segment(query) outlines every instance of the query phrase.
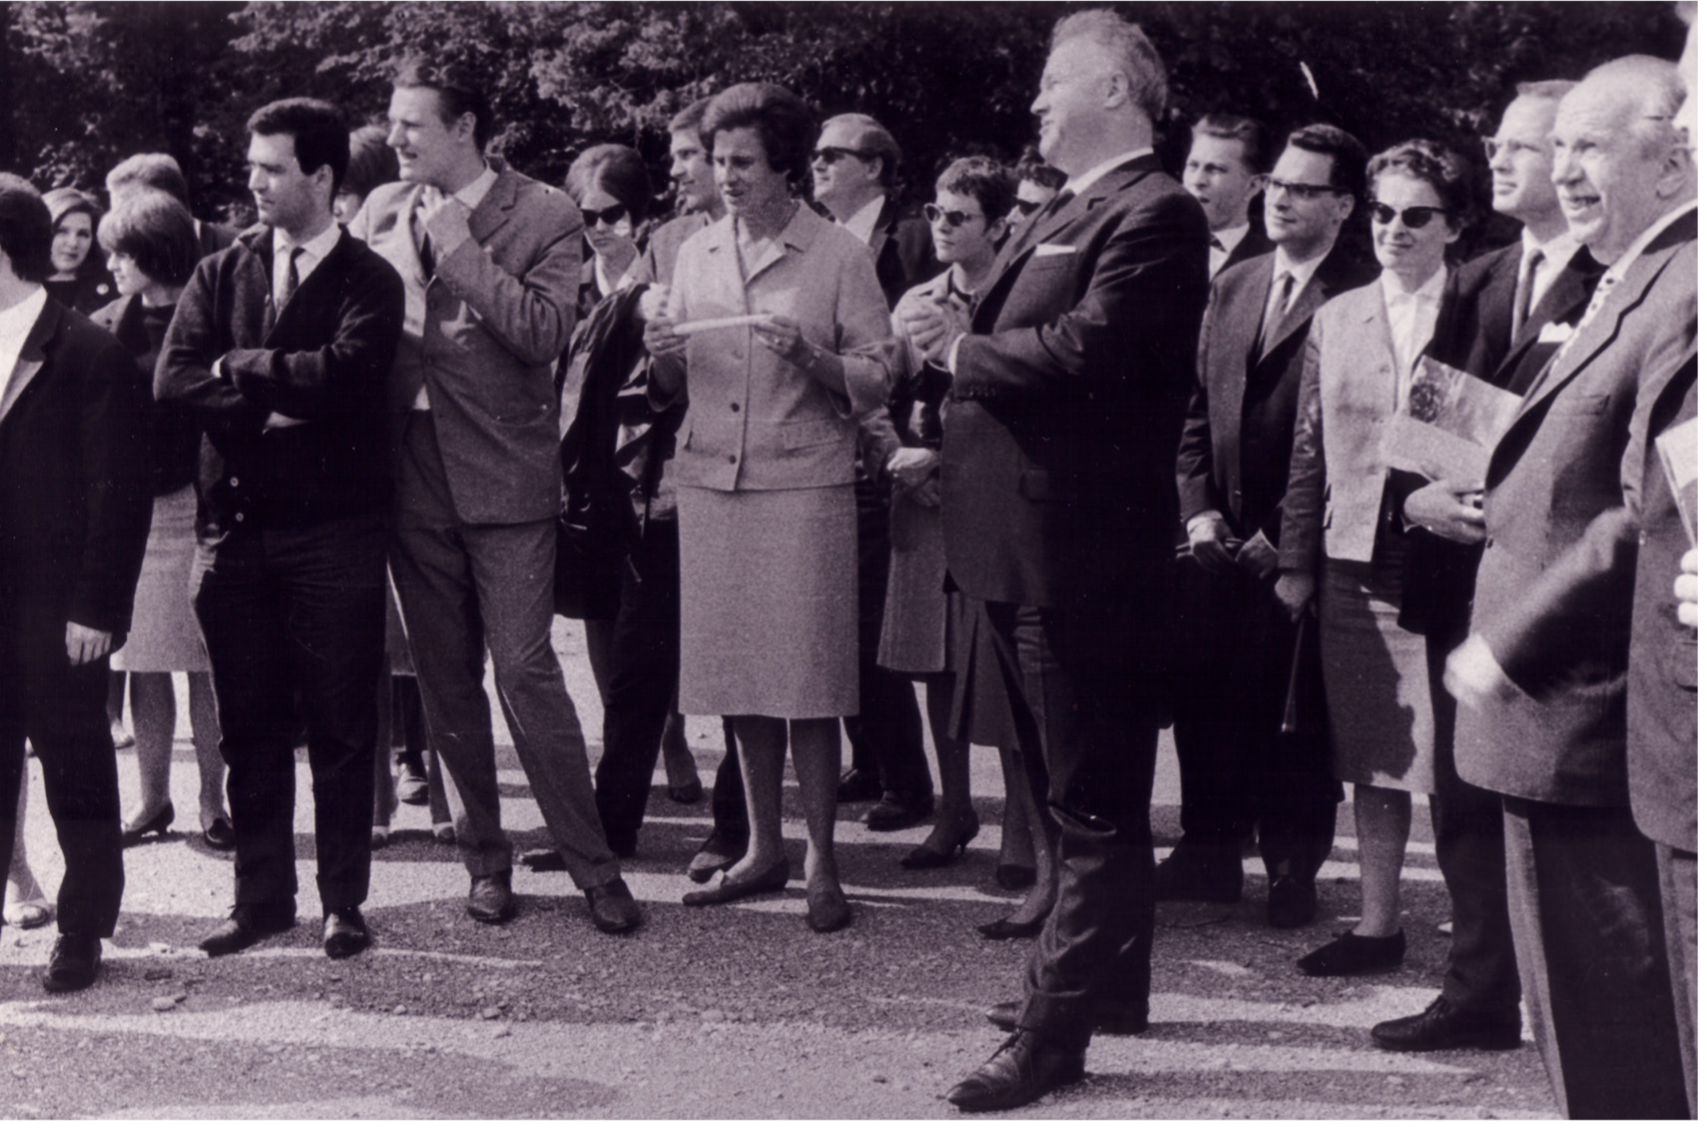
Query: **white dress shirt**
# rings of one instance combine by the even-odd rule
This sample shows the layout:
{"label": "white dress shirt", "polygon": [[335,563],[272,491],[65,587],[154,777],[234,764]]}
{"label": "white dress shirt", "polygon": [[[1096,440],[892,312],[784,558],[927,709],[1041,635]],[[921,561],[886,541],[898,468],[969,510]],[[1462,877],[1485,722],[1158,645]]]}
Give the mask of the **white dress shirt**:
{"label": "white dress shirt", "polygon": [[1398,403],[1405,401],[1411,372],[1415,362],[1432,338],[1448,273],[1447,266],[1440,265],[1437,271],[1414,292],[1403,290],[1395,275],[1388,269],[1380,275],[1380,283],[1392,335],[1393,347],[1398,364]]}
{"label": "white dress shirt", "polygon": [[1107,161],[1093,167],[1067,181],[1061,191],[1079,194],[1104,175],[1127,162],[1149,154],[1155,150],[1149,146],[1122,153]]}
{"label": "white dress shirt", "polygon": [[852,215],[841,225],[865,244],[869,245],[882,209],[887,201],[886,195],[878,195]]}
{"label": "white dress shirt", "polygon": [[1565,229],[1562,234],[1541,244],[1529,229],[1523,229],[1521,239],[1523,259],[1534,250],[1542,251],[1542,257],[1534,269],[1528,314],[1537,307],[1542,297],[1567,267],[1577,252],[1580,245],[1570,232]]}
{"label": "white dress shirt", "polygon": [[12,306],[0,312],[0,401],[3,401],[26,340],[45,307],[47,296],[46,289],[38,285],[30,294]]}
{"label": "white dress shirt", "polygon": [[333,221],[325,229],[304,243],[296,245],[282,229],[274,228],[273,249],[272,285],[275,304],[282,308],[292,249],[299,249],[296,259],[297,285],[300,286],[334,248],[343,229]]}

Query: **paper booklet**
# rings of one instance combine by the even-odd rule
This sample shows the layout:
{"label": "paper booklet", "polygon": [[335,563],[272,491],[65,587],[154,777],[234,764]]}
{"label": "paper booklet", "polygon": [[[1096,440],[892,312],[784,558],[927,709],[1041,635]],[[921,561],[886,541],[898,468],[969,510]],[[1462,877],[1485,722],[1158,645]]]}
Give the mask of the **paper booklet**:
{"label": "paper booklet", "polygon": [[1521,397],[1424,355],[1415,367],[1407,399],[1385,427],[1381,440],[1381,454],[1388,466],[1471,487],[1482,487],[1492,450],[1500,436],[1518,413]]}
{"label": "paper booklet", "polygon": [[1656,438],[1656,445],[1669,487],[1675,499],[1679,513],[1692,545],[1697,546],[1698,495],[1697,480],[1698,425],[1695,417],[1664,432]]}

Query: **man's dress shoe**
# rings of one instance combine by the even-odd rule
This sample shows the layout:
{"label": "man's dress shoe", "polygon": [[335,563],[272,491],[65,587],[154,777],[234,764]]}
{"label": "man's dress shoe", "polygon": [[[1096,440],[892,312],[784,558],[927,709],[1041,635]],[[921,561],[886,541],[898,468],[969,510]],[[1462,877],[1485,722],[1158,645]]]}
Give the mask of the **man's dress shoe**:
{"label": "man's dress shoe", "polygon": [[1011,1109],[1030,1104],[1055,1089],[1081,1080],[1084,1076],[1085,1046],[1073,1046],[1043,1037],[1032,1031],[1020,1030],[1012,1035],[988,1061],[949,1091],[947,1100],[960,1109],[971,1113]]}
{"label": "man's dress shoe", "polygon": [[1241,897],[1243,873],[1239,851],[1234,843],[1229,846],[1193,844],[1185,838],[1167,858],[1155,866],[1155,901],[1191,901],[1235,904]]}
{"label": "man's dress shoe", "polygon": [[1297,963],[1303,974],[1311,976],[1352,976],[1393,970],[1401,966],[1405,953],[1405,934],[1400,928],[1395,934],[1383,937],[1360,936],[1346,930],[1331,942],[1300,958]]}
{"label": "man's dress shoe", "polygon": [[865,814],[863,822],[871,831],[880,832],[899,831],[921,823],[929,818],[934,810],[934,794],[927,792],[887,791],[882,794],[880,801]]}
{"label": "man's dress shoe", "polygon": [[[1092,1029],[1095,1033],[1117,1036],[1141,1035],[1148,1027],[1148,1017],[1146,1011],[1128,1005],[1107,1001],[1097,1001],[1091,1011]],[[989,1008],[985,1014],[989,1022],[1003,1031],[1015,1032],[1021,1009],[1021,1001],[1002,1001]]]}
{"label": "man's dress shoe", "polygon": [[841,777],[837,790],[837,802],[844,803],[875,800],[883,796],[883,788],[879,778],[875,772],[854,767],[847,770]]}
{"label": "man's dress shoe", "polygon": [[718,830],[713,830],[689,862],[686,875],[694,882],[702,884],[709,881],[713,875],[734,865],[746,853],[748,842],[734,839]]}
{"label": "man's dress shoe", "polygon": [[1039,918],[1022,922],[1015,922],[1008,918],[1002,918],[976,925],[976,929],[984,937],[991,940],[1012,940],[1032,938],[1038,936],[1046,926],[1047,914]]}
{"label": "man's dress shoe", "polygon": [[466,907],[467,914],[476,921],[486,924],[500,924],[514,917],[516,909],[511,889],[511,871],[504,870],[489,875],[472,877]]}
{"label": "man's dress shoe", "polygon": [[643,919],[641,912],[629,889],[621,877],[617,877],[604,884],[589,888],[584,892],[588,902],[593,923],[598,930],[611,934],[627,933],[639,927]]}
{"label": "man's dress shoe", "polygon": [[1518,1009],[1497,1015],[1462,1010],[1440,996],[1419,1015],[1385,1021],[1374,1025],[1370,1033],[1376,1044],[1386,1050],[1412,1052],[1466,1049],[1491,1050],[1512,1050],[1521,1046],[1521,1017]]}
{"label": "man's dress shoe", "polygon": [[401,803],[418,806],[423,806],[429,803],[429,781],[420,765],[404,757],[397,781],[396,794]]}
{"label": "man's dress shoe", "polygon": [[227,920],[200,942],[199,947],[211,956],[220,956],[240,951],[272,935],[286,932],[296,925],[294,900],[283,900],[275,903],[239,903],[232,910]]}
{"label": "man's dress shoe", "polygon": [[56,941],[47,966],[41,977],[43,988],[51,994],[81,990],[90,986],[98,975],[102,953],[101,938],[78,934],[63,933]]}
{"label": "man's dress shoe", "polygon": [[338,910],[328,910],[324,918],[323,937],[323,948],[328,957],[335,960],[351,957],[368,948],[371,943],[370,934],[359,909],[354,906]]}
{"label": "man's dress shoe", "polygon": [[230,851],[235,848],[236,842],[233,826],[225,816],[215,818],[202,834],[204,842],[209,848],[219,851]]}
{"label": "man's dress shoe", "polygon": [[1295,876],[1283,875],[1270,880],[1267,907],[1267,923],[1274,928],[1298,928],[1313,922],[1317,909],[1317,892],[1313,879],[1303,880]]}

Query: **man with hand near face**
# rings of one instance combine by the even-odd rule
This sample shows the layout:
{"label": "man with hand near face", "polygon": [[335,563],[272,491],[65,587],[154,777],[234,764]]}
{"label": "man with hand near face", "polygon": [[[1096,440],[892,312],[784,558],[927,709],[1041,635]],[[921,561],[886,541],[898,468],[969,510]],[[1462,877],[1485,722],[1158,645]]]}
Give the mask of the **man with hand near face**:
{"label": "man with hand near face", "polygon": [[297,885],[293,826],[295,699],[307,721],[324,951],[334,959],[360,952],[371,941],[359,908],[368,894],[378,681],[384,658],[385,513],[391,496],[383,433],[385,380],[403,325],[403,288],[393,269],[334,223],[331,204],[348,162],[348,129],[336,107],[310,99],[290,99],[265,106],[250,118],[249,183],[262,224],[198,266],[167,332],[156,373],[155,397],[179,406],[203,432],[192,603],[206,643],[218,709],[236,849],[236,903],[228,920],[199,943],[211,956],[232,953],[294,926]]}

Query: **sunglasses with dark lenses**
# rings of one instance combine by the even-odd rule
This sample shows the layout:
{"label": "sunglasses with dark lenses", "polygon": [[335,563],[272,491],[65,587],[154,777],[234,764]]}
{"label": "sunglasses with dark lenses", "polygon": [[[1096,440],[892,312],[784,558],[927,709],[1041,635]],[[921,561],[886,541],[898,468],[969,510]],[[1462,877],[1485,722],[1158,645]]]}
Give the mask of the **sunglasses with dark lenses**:
{"label": "sunglasses with dark lenses", "polygon": [[854,157],[860,160],[868,160],[872,158],[869,154],[848,148],[832,146],[826,146],[815,149],[811,155],[813,160],[832,165],[844,158]]}
{"label": "sunglasses with dark lenses", "polygon": [[596,210],[581,208],[581,213],[585,226],[589,228],[596,226],[600,221],[605,225],[613,228],[625,218],[627,214],[625,207],[619,204],[615,204],[601,210]]}
{"label": "sunglasses with dark lenses", "polygon": [[1016,199],[1013,203],[1020,215],[1027,216],[1032,215],[1043,205],[1041,201],[1034,200]]}
{"label": "sunglasses with dark lenses", "polygon": [[931,225],[938,223],[944,219],[948,228],[958,228],[973,220],[985,218],[980,215],[957,210],[946,211],[931,202],[923,207],[923,215]]}
{"label": "sunglasses with dark lenses", "polygon": [[1341,194],[1343,190],[1333,186],[1281,180],[1269,175],[1256,177],[1257,186],[1262,190],[1275,195],[1282,191],[1300,200],[1311,201],[1328,194]]}
{"label": "sunglasses with dark lenses", "polygon": [[1375,222],[1381,225],[1387,225],[1400,216],[1403,225],[1410,229],[1421,229],[1427,226],[1435,216],[1448,214],[1444,208],[1425,206],[1414,206],[1398,210],[1382,203],[1372,203],[1371,208]]}

